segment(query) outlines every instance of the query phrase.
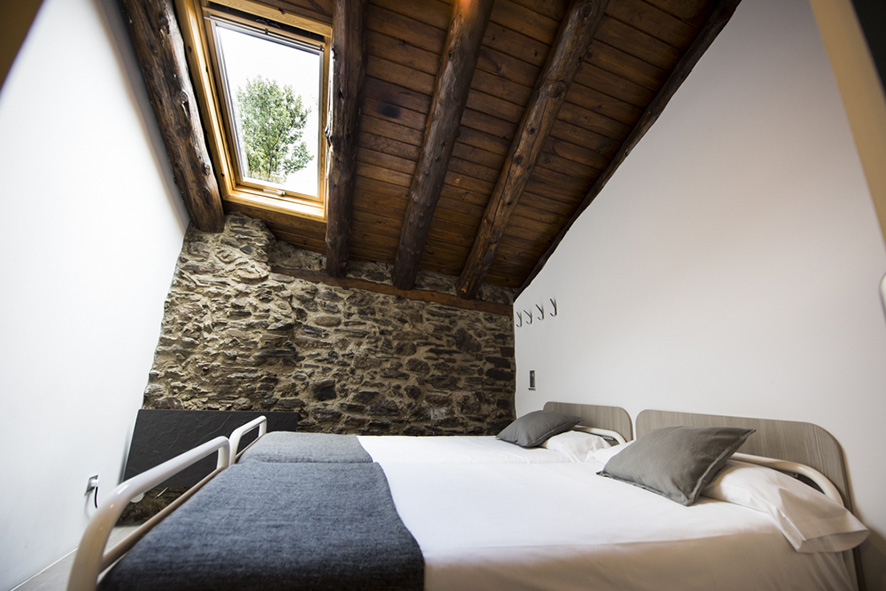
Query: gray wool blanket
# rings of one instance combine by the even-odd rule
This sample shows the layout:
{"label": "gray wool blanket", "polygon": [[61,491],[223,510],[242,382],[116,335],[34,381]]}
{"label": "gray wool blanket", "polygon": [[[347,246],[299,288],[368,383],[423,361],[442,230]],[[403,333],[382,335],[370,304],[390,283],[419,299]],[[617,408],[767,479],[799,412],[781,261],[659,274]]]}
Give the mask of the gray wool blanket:
{"label": "gray wool blanket", "polygon": [[274,431],[264,435],[242,454],[240,462],[257,461],[282,463],[299,462],[371,463],[372,459],[359,442],[356,436],[339,434]]}
{"label": "gray wool blanket", "polygon": [[150,590],[254,590],[271,591],[287,589],[324,590],[422,590],[424,562],[418,545],[398,516],[381,466],[373,463],[273,463],[251,462],[232,466],[222,472],[138,542],[103,578],[98,589],[135,591]]}

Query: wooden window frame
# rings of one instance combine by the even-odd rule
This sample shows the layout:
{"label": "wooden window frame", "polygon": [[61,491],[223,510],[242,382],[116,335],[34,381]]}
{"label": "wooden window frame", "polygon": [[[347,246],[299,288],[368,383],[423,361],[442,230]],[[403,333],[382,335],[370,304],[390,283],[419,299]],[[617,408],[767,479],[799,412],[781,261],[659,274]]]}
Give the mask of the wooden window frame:
{"label": "wooden window frame", "polygon": [[[183,0],[175,0],[180,27],[187,49],[187,57],[212,158],[223,200],[234,203],[289,215],[296,215],[326,221],[327,168],[328,142],[326,128],[328,122],[332,27],[327,24],[261,4],[252,0]],[[251,181],[241,179],[234,153],[237,145],[228,122],[227,107],[220,85],[214,53],[213,36],[209,22],[210,17],[218,17],[235,23],[246,24],[235,16],[216,11],[211,4],[218,5],[309,32],[322,38],[323,42],[311,41],[322,46],[320,113],[317,160],[318,180],[316,197],[287,192],[285,196],[278,195],[274,187],[270,186],[266,189]]]}

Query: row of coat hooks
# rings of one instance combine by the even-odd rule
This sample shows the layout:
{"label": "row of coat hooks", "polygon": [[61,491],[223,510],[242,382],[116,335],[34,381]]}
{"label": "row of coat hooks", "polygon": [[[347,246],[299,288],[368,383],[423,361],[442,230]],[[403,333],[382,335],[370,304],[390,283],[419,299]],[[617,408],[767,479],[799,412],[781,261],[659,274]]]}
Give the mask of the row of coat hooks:
{"label": "row of coat hooks", "polygon": [[546,315],[545,304],[536,304],[534,310],[524,310],[515,312],[515,326],[520,329],[524,324],[532,325],[534,320],[544,320],[546,316],[550,317],[554,317],[558,315],[557,302],[554,298],[549,298],[550,306]]}

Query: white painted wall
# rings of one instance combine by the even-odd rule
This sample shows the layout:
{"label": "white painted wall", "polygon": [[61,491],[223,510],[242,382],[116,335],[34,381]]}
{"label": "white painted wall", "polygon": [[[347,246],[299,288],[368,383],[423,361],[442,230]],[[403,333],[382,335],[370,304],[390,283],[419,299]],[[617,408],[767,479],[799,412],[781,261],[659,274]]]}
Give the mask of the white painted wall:
{"label": "white painted wall", "polygon": [[85,492],[88,476],[99,473],[106,494],[119,480],[131,430],[158,339],[163,306],[187,222],[163,152],[143,87],[130,85],[134,61],[130,46],[117,47],[126,34],[113,1],[102,5],[96,0],[46,0],[0,94],[0,215],[3,221],[0,242],[0,445],[4,483],[0,490],[0,589],[10,589],[75,548],[92,509]]}
{"label": "white painted wall", "polygon": [[[877,288],[886,268],[886,253],[855,147],[823,45],[807,0],[746,0],[650,131],[571,230],[537,278],[518,298],[515,310],[528,310],[555,297],[559,316],[516,329],[518,415],[537,409],[548,399],[622,406],[634,417],[645,408],[795,420],[816,423],[831,432],[844,447],[858,514],[875,532],[863,550],[869,589],[886,589],[886,477],[882,457],[886,444],[886,323]],[[529,369],[537,372],[537,391],[528,391]]]}

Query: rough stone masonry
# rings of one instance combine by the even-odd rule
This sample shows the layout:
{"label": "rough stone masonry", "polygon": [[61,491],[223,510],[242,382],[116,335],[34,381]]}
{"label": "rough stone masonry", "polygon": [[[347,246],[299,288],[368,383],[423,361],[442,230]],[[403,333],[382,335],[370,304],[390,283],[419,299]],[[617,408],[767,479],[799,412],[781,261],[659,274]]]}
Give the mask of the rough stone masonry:
{"label": "rough stone masonry", "polygon": [[[434,434],[494,434],[514,418],[515,367],[512,318],[365,291],[318,284],[271,271],[280,268],[324,269],[324,257],[277,241],[263,222],[241,214],[229,214],[222,234],[203,233],[191,227],[187,232],[165,308],[161,334],[144,399],[144,408],[284,411],[300,413],[300,428],[309,431],[421,435]],[[384,264],[351,262],[348,276],[389,283],[390,269]],[[454,278],[422,272],[416,287],[454,293]],[[480,298],[511,304],[513,291],[485,285]]]}

